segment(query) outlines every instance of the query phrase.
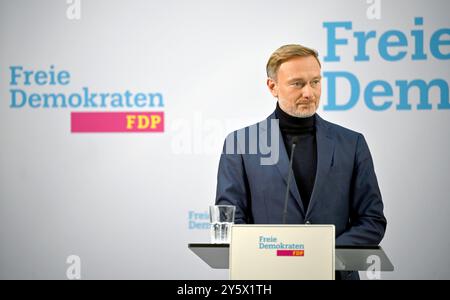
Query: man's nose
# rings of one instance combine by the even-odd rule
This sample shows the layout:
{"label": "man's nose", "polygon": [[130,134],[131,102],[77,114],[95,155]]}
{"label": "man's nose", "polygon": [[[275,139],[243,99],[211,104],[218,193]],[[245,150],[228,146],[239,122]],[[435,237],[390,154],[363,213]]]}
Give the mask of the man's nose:
{"label": "man's nose", "polygon": [[308,99],[312,97],[312,89],[310,85],[308,84],[306,84],[303,88],[303,96],[304,98],[308,98]]}

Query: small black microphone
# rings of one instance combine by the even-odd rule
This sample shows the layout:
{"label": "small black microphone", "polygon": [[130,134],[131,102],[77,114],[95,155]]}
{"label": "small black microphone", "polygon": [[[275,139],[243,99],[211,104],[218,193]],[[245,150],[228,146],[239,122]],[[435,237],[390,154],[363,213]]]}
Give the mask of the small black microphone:
{"label": "small black microphone", "polygon": [[287,212],[287,208],[289,196],[290,188],[290,183],[292,178],[292,174],[293,172],[292,168],[294,153],[296,145],[298,142],[298,137],[293,137],[292,141],[292,145],[290,158],[288,174],[287,183],[287,187],[285,197],[284,209],[283,216],[283,224],[286,224]]}

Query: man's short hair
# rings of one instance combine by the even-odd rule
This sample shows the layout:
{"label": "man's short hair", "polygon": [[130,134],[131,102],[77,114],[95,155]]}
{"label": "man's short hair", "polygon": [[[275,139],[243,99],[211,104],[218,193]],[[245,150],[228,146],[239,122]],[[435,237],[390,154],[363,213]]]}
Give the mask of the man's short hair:
{"label": "man's short hair", "polygon": [[295,57],[304,57],[311,56],[315,57],[321,67],[320,62],[318,58],[318,52],[314,49],[310,48],[297,44],[290,44],[282,46],[275,51],[270,57],[267,64],[266,68],[267,76],[272,79],[276,80],[278,70],[281,64]]}

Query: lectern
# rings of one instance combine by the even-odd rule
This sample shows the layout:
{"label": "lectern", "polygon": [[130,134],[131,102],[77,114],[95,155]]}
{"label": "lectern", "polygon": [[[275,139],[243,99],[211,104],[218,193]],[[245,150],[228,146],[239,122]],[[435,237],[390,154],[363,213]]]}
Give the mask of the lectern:
{"label": "lectern", "polygon": [[[384,251],[380,246],[334,246],[334,225],[234,225],[232,229],[231,246],[227,244],[209,244],[203,243],[189,244],[188,248],[193,252],[213,269],[230,269],[230,279],[246,279],[250,280],[271,279],[334,279],[334,271],[365,271],[369,269],[377,271],[393,271],[394,267]],[[327,226],[333,226],[331,231]]]}

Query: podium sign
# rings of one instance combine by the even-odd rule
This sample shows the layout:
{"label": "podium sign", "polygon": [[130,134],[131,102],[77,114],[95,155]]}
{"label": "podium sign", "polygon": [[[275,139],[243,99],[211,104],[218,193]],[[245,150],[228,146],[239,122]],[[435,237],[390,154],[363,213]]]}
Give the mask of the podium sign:
{"label": "podium sign", "polygon": [[335,275],[335,225],[233,225],[231,231],[230,256],[230,279],[235,280],[333,280]]}

